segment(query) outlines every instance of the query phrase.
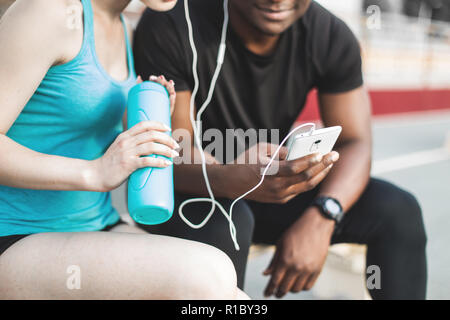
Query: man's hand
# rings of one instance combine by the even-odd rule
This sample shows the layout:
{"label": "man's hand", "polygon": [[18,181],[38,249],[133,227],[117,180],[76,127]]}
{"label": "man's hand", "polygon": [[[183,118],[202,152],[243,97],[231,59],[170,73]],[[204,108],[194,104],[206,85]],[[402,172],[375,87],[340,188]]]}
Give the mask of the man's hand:
{"label": "man's hand", "polygon": [[332,234],[334,229],[335,222],[322,216],[316,207],[310,207],[284,234],[277,244],[276,251],[268,268],[264,271],[263,275],[272,275],[264,293],[267,298],[274,294],[279,298],[283,297],[286,293],[291,292],[297,293],[303,290],[310,290],[316,281],[323,267],[328,251]]}
{"label": "man's hand", "polygon": [[[280,154],[272,164],[273,167],[278,169],[276,173],[266,176],[263,184],[246,198],[257,202],[274,203],[286,203],[301,193],[308,191],[314,188],[325,178],[339,158],[339,154],[334,151],[324,156],[317,154],[309,155],[299,159],[289,161],[285,160],[288,150],[284,147],[280,149]],[[225,175],[228,181],[227,186],[229,191],[228,198],[233,199],[249,190],[261,180],[263,171],[269,162],[275,151],[278,146],[261,143],[248,150],[235,160],[236,165],[232,164],[227,165],[229,174]],[[257,156],[257,164],[238,164],[241,163],[247,163]]]}

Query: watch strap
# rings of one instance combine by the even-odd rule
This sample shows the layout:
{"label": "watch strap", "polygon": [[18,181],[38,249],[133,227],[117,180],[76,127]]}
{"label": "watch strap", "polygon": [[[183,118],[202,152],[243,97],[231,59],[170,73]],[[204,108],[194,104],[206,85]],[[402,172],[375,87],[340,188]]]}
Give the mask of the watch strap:
{"label": "watch strap", "polygon": [[[341,205],[339,201],[333,198],[324,196],[320,196],[320,197],[315,198],[312,204],[314,206],[318,208],[322,215],[328,219],[333,220],[338,224],[339,224],[343,217],[343,210]],[[330,200],[332,200],[339,208],[339,213],[335,214],[336,215],[331,214],[327,208],[326,207],[326,202]]]}

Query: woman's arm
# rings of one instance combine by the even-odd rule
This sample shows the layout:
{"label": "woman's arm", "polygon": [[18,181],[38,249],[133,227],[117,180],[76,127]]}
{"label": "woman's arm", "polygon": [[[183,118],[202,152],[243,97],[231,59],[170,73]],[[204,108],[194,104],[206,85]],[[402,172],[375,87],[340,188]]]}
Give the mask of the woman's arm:
{"label": "woman's arm", "polygon": [[0,161],[0,184],[18,188],[52,190],[74,190],[97,191],[104,191],[101,186],[97,178],[92,161],[83,160],[43,154],[29,149],[19,144],[2,134],[0,134],[0,148],[1,152]]}
{"label": "woman's arm", "polygon": [[44,77],[50,67],[64,59],[66,44],[75,37],[80,30],[72,30],[66,27],[66,21],[67,3],[51,0],[18,0],[1,19],[0,26],[0,79],[0,184],[21,188],[63,190],[96,190],[94,174],[88,161],[81,160],[43,154],[29,149],[10,139],[6,134]]}
{"label": "woman's arm", "polygon": [[[161,155],[171,158],[178,155],[173,149],[177,148],[176,142],[165,133],[168,129],[163,124],[151,121],[144,121],[120,134],[101,158],[89,161],[39,153],[20,145],[5,135],[6,134],[52,65],[69,61],[79,52],[82,40],[82,31],[73,27],[73,15],[83,10],[74,10],[74,6],[82,6],[78,0],[18,0],[0,21],[0,108],[0,184],[28,189],[63,190],[80,190],[106,192],[115,189],[135,170],[145,167],[167,167],[172,163],[163,159],[143,156],[151,154]],[[169,92],[174,92],[172,83]],[[175,99],[172,93],[171,101]]]}

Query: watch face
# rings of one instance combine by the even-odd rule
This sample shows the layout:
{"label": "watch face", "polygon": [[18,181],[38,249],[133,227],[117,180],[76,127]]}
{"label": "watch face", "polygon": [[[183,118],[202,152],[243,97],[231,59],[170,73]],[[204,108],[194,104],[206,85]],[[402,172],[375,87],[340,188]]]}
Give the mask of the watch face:
{"label": "watch face", "polygon": [[339,214],[341,210],[339,206],[336,202],[331,199],[328,199],[325,203],[325,207],[328,212],[333,216],[335,216]]}

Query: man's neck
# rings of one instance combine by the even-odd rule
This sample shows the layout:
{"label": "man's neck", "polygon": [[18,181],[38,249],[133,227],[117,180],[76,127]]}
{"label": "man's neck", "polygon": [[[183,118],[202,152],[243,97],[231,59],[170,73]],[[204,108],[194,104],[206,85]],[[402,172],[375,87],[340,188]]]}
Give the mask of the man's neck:
{"label": "man's neck", "polygon": [[93,0],[93,6],[97,7],[99,9],[105,14],[111,18],[113,19],[118,17],[124,10],[129,4],[132,0]]}
{"label": "man's neck", "polygon": [[246,48],[255,54],[264,56],[265,55],[270,55],[275,49],[277,44],[280,37],[279,35],[272,36],[265,34],[258,30],[241,16],[237,10],[233,10],[233,6],[230,4],[230,23],[232,27],[236,34],[240,37]]}

